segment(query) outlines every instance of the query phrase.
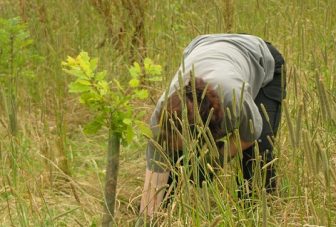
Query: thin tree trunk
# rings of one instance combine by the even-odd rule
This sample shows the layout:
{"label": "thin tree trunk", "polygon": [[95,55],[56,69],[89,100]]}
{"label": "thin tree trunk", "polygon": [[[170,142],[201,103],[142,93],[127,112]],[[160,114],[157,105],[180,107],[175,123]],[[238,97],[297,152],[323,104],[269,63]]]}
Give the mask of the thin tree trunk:
{"label": "thin tree trunk", "polygon": [[9,59],[10,67],[10,71],[8,87],[9,87],[8,96],[7,107],[10,130],[12,136],[16,136],[18,131],[17,122],[17,105],[16,101],[17,95],[17,72],[14,71],[15,52],[15,48],[14,45],[16,36],[15,35],[11,35],[10,40],[10,61]]}
{"label": "thin tree trunk", "polygon": [[116,196],[116,192],[117,180],[119,165],[120,143],[120,135],[114,132],[110,132],[108,144],[107,159],[106,177],[105,188],[105,203],[104,205],[105,209],[105,213],[103,217],[102,226],[105,227],[112,226],[114,216]]}

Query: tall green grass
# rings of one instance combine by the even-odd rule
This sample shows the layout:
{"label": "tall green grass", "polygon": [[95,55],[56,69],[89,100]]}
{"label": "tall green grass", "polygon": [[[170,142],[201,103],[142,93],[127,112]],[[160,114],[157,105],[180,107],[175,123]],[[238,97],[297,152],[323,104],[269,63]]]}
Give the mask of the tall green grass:
{"label": "tall green grass", "polygon": [[[159,225],[224,226],[264,226],[317,225],[332,226],[336,221],[336,172],[336,125],[336,77],[335,51],[336,29],[336,2],[332,0],[281,1],[261,0],[256,1],[230,0],[193,1],[189,0],[175,1],[159,1],[147,0],[145,18],[146,51],[148,56],[163,67],[164,81],[169,82],[180,62],[183,48],[198,34],[224,32],[234,32],[254,34],[272,42],[284,55],[287,65],[288,96],[284,105],[281,126],[275,143],[276,161],[279,185],[275,195],[269,195],[260,190],[249,206],[236,198],[236,176],[240,174],[238,159],[233,160],[222,170],[213,183],[205,184],[202,189],[188,184],[185,180],[178,183],[176,198],[166,209],[162,209],[156,221]],[[49,1],[0,1],[0,16],[4,18],[20,17],[26,22],[36,52],[44,58],[44,62],[34,64],[35,80],[23,79],[18,88],[17,112],[19,135],[15,137],[8,136],[7,114],[1,99],[0,110],[0,226],[98,226],[103,213],[103,190],[102,181],[104,175],[106,130],[94,137],[84,136],[82,127],[89,117],[88,112],[77,105],[73,97],[67,93],[68,78],[62,73],[60,63],[67,55],[75,55],[82,49],[100,58],[102,67],[109,70],[110,74],[125,77],[130,61],[130,43],[134,29],[134,24],[122,16],[127,15],[123,8],[112,7],[112,20],[117,31],[120,26],[127,28],[124,32],[125,38],[122,46],[118,47],[111,41],[98,48],[107,31],[106,20],[89,1]],[[133,226],[138,218],[138,209],[145,168],[145,139],[140,136],[133,143],[122,151],[116,210],[116,223],[121,226]],[[139,104],[147,108],[149,114],[154,107],[153,103],[164,88],[164,82],[161,87],[154,87],[153,101]],[[178,175],[187,176],[189,170],[180,169]]]}

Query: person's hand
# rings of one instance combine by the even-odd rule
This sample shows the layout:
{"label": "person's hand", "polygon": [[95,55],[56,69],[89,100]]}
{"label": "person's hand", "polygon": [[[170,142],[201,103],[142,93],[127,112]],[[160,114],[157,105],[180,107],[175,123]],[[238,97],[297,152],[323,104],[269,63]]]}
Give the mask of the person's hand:
{"label": "person's hand", "polygon": [[154,172],[150,170],[147,169],[145,178],[144,187],[141,200],[140,212],[151,217],[152,217],[157,210],[158,210],[161,205],[163,198],[165,190],[166,189],[169,175],[169,172]]}

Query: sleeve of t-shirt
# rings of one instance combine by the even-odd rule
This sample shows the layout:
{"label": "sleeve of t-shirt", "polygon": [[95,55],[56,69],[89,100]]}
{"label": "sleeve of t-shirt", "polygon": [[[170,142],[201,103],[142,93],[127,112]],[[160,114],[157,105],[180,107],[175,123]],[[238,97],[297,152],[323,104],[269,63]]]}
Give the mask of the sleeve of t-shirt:
{"label": "sleeve of t-shirt", "polygon": [[249,142],[251,142],[259,138],[261,134],[263,125],[262,120],[262,118],[257,106],[254,101],[252,97],[249,93],[245,93],[241,105],[240,119],[239,122],[240,122],[239,127],[240,138],[244,141]]}
{"label": "sleeve of t-shirt", "polygon": [[237,98],[238,99],[229,102],[224,106],[225,110],[224,115],[224,126],[227,133],[231,133],[238,128],[240,137],[244,141],[251,142],[259,138],[261,134],[262,130],[262,119],[258,108],[250,94],[246,92],[243,97],[243,99]]}

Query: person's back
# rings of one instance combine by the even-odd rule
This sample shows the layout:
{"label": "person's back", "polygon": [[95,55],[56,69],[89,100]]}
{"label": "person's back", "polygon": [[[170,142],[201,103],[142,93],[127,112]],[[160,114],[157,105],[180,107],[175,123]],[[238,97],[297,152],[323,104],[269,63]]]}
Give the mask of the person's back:
{"label": "person's back", "polygon": [[[182,77],[187,81],[193,66],[195,71],[195,76],[201,78],[206,82],[211,84],[216,90],[218,86],[230,88],[240,88],[243,82],[247,82],[251,90],[251,94],[254,99],[259,90],[271,81],[273,77],[274,67],[274,60],[265,42],[258,37],[250,35],[230,34],[201,35],[193,40],[184,51],[184,69],[179,69],[182,73]],[[171,81],[170,89],[174,90],[174,87],[178,87],[178,72]],[[233,83],[226,83],[227,80]]]}

